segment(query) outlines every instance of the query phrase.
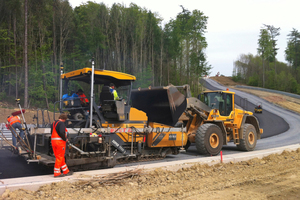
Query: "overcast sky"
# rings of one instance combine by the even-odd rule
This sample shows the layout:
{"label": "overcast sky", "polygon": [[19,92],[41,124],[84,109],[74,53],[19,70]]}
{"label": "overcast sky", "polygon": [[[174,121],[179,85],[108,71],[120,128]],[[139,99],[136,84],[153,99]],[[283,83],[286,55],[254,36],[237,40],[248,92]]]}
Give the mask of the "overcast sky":
{"label": "overcast sky", "polygon": [[[206,37],[208,45],[206,52],[208,62],[213,68],[210,75],[213,76],[218,72],[226,76],[231,76],[233,69],[233,62],[238,59],[239,55],[251,53],[255,55],[257,54],[258,41],[260,30],[263,26],[263,24],[272,25],[277,28],[281,28],[277,43],[278,51],[277,59],[282,62],[286,62],[284,52],[287,45],[287,36],[294,28],[300,31],[300,16],[299,12],[300,0],[208,0],[133,0],[95,0],[96,4],[102,2],[109,7],[114,3],[120,3],[128,7],[132,2],[141,7],[156,13],[164,19],[163,24],[168,23],[170,19],[175,19],[177,14],[182,11],[180,4],[190,11],[197,9],[205,14],[208,18]],[[86,0],[68,0],[73,8],[87,2]]]}

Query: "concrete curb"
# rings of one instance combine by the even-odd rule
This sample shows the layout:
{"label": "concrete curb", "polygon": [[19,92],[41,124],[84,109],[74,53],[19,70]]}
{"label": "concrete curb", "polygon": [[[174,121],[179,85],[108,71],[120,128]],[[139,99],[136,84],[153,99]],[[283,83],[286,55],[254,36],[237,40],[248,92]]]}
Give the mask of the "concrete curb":
{"label": "concrete curb", "polygon": [[[177,161],[164,162],[158,163],[148,164],[137,166],[129,166],[116,168],[96,170],[80,172],[75,172],[72,177],[55,178],[51,175],[36,176],[30,177],[7,179],[0,180],[0,196],[4,193],[7,188],[11,191],[19,189],[24,189],[34,191],[38,190],[39,187],[43,185],[64,181],[68,181],[73,182],[82,179],[88,179],[101,175],[113,173],[139,168],[143,168],[146,170],[161,168],[167,169],[171,167],[177,166],[178,168],[187,167],[196,163],[212,165],[215,164],[220,163],[220,156],[216,156],[212,157],[204,157],[192,159]],[[246,161],[255,158],[262,158],[272,154],[280,154],[285,150],[290,151],[294,151],[300,148],[300,144],[296,144],[287,146],[263,150],[233,154],[229,155],[223,155],[223,163],[235,162]]]}

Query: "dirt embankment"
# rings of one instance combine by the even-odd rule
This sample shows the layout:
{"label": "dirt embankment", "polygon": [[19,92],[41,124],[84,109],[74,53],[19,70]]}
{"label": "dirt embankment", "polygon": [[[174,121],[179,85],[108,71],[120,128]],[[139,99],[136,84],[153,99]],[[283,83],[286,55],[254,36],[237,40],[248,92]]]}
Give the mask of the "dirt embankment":
{"label": "dirt embankment", "polygon": [[[53,112],[52,112],[45,110],[46,111],[39,110],[38,112],[36,108],[31,108],[33,109],[25,109],[24,117],[27,124],[36,124],[37,122],[35,118],[36,117],[40,118],[39,119],[39,124],[45,123],[49,123],[49,119],[50,117],[50,122],[53,122]],[[16,111],[20,111],[20,108],[15,104],[11,104],[4,102],[0,102],[0,124],[8,122],[7,121],[7,117],[11,115],[12,113]],[[23,121],[22,117],[20,114],[19,116],[22,122]],[[42,116],[43,114],[44,116],[44,121],[43,123]],[[56,114],[56,119],[58,118],[59,114]]]}
{"label": "dirt embankment", "polygon": [[97,179],[86,181],[80,181],[73,183],[66,182],[54,183],[41,187],[38,191],[34,192],[26,190],[19,190],[11,192],[7,190],[2,196],[3,199],[68,199],[72,200],[79,199],[143,199],[147,200],[156,199],[216,199],[233,200],[231,199],[260,200],[267,199],[276,200],[287,199],[292,200],[296,200],[300,198],[300,149],[292,152],[285,151],[281,154],[271,155],[261,159],[254,159],[237,163],[217,164],[213,166],[203,165],[197,164],[187,168],[181,167],[178,171],[157,169],[150,172],[146,172],[142,175],[137,176],[120,180],[115,183],[102,183],[101,179]]}
{"label": "dirt embankment", "polygon": [[214,80],[226,86],[232,86],[239,85],[243,85],[245,84],[238,83],[233,81],[231,77],[221,76],[216,77],[216,76],[214,77],[210,77],[210,79]]}
{"label": "dirt embankment", "polygon": [[[0,123],[5,123],[8,115],[9,116],[10,116],[12,112],[18,111],[21,109],[15,108],[0,108],[1,113],[0,118]],[[32,110],[27,110],[26,108],[24,115],[25,119],[27,124],[35,123],[37,122],[33,120],[34,115],[36,115],[36,111]],[[20,118],[22,118],[21,116],[20,114]]]}
{"label": "dirt embankment", "polygon": [[235,86],[238,85],[242,85],[242,84],[234,82],[231,77],[219,76],[221,77],[209,77],[212,79],[220,83],[229,87],[255,95],[272,103],[295,112],[300,113],[300,99],[295,98],[279,94],[275,93],[267,92],[256,90],[240,88],[236,88]]}

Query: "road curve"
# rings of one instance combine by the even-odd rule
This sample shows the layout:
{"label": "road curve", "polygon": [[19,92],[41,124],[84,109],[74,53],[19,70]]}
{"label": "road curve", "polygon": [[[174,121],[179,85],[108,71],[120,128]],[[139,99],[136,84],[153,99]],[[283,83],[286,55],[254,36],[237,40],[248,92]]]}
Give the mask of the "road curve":
{"label": "road curve", "polygon": [[[258,120],[260,124],[260,127],[263,128],[264,132],[261,138],[265,138],[280,134],[288,130],[289,129],[289,125],[288,124],[283,118],[264,109],[265,107],[265,103],[263,103],[263,113],[254,113],[254,115]],[[235,104],[236,104],[244,109],[248,111],[254,112],[254,110],[256,103],[255,101],[255,104],[251,103],[247,98],[247,104],[243,99],[248,97],[246,97],[238,92],[238,93],[235,94]],[[217,84],[207,81],[205,82],[204,83],[205,87],[210,90],[220,90],[220,88],[215,86]],[[262,103],[262,100],[258,101]],[[250,98],[253,99],[253,97]]]}
{"label": "road curve", "polygon": [[[266,149],[271,148],[279,147],[294,144],[300,143],[300,115],[287,110],[283,108],[270,103],[265,100],[253,95],[234,89],[229,90],[235,92],[238,97],[247,98],[248,102],[254,105],[258,102],[263,102],[263,115],[259,116],[257,115],[261,124],[264,129],[264,134],[266,134],[262,140],[258,140],[256,150]],[[224,86],[211,79],[207,78],[209,79],[204,79],[206,83],[203,83],[205,87],[210,87],[213,89],[226,90],[227,87]],[[265,117],[265,113],[270,113],[271,115],[267,114]]]}

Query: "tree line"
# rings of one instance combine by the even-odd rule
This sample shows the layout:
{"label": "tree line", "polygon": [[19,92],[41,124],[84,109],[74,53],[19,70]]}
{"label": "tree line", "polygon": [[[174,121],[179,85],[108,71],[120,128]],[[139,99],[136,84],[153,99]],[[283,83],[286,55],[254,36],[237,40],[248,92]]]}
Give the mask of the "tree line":
{"label": "tree line", "polygon": [[258,42],[257,55],[249,54],[243,54],[234,62],[233,79],[247,84],[253,86],[262,87],[294,93],[300,94],[300,32],[294,28],[287,36],[288,37],[287,46],[285,50],[285,59],[288,63],[278,62],[276,58],[278,49],[276,44],[277,40],[276,38],[280,33],[280,29],[273,26],[264,24],[260,31]]}
{"label": "tree line", "polygon": [[131,74],[137,77],[134,87],[163,86],[171,83],[175,85],[190,84],[193,93],[199,93],[199,77],[208,74],[211,67],[208,63],[204,52],[207,46],[205,35],[208,17],[198,10],[189,11],[182,6],[182,11],[174,18],[162,27],[162,20],[157,14],[132,3],[127,7],[121,4],[113,4],[110,8],[102,3],[88,2],[73,9],[67,0],[0,0],[0,100],[20,98],[26,108],[32,105],[51,107],[52,103],[59,99],[59,67],[63,64],[65,72],[91,66],[89,62],[91,58],[95,58],[95,68],[110,70],[114,70]]}

